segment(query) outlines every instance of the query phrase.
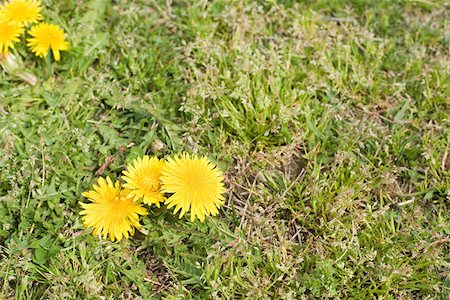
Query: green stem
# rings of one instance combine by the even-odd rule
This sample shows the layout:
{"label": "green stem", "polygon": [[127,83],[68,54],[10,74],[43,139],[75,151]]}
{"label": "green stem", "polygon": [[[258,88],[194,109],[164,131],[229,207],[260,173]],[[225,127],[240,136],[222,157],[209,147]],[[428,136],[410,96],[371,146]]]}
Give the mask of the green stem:
{"label": "green stem", "polygon": [[45,60],[46,62],[47,67],[48,75],[52,74],[52,70],[51,57],[51,52],[49,51],[47,55]]}
{"label": "green stem", "polygon": [[119,243],[121,250],[122,253],[124,258],[128,260],[130,257],[130,252],[128,251],[127,244],[128,239],[124,238],[119,242]]}

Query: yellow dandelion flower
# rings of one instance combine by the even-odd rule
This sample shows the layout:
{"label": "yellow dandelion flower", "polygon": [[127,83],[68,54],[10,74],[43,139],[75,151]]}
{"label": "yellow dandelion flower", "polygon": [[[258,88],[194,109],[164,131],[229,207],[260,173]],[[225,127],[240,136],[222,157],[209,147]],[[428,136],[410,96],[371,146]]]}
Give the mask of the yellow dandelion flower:
{"label": "yellow dandelion flower", "polygon": [[143,156],[145,157],[133,160],[131,164],[127,166],[127,170],[122,172],[125,176],[121,178],[126,182],[123,187],[130,189],[129,197],[136,201],[143,199],[143,202],[150,205],[155,204],[159,207],[161,202],[166,200],[160,192],[160,181],[161,171],[164,165],[164,162],[156,157]]}
{"label": "yellow dandelion flower", "polygon": [[59,26],[42,22],[32,27],[29,31],[29,34],[33,37],[27,39],[28,43],[27,44],[35,54],[36,56],[44,58],[47,54],[50,49],[52,50],[55,61],[60,61],[60,51],[68,50],[69,46],[64,36],[64,32]]}
{"label": "yellow dandelion flower", "polygon": [[22,33],[24,32],[24,30],[23,26],[16,24],[5,22],[0,22],[0,54],[8,52],[8,48],[14,48],[14,44],[15,42],[19,42],[19,38]]}
{"label": "yellow dandelion flower", "polygon": [[141,225],[139,222],[139,215],[147,215],[146,209],[136,202],[127,198],[128,190],[122,189],[119,182],[113,183],[109,177],[105,179],[101,177],[98,180],[98,185],[93,184],[93,190],[88,191],[83,193],[83,196],[89,199],[93,203],[79,203],[84,210],[80,212],[84,223],[86,227],[93,227],[93,235],[102,235],[105,239],[109,234],[111,241],[115,240],[120,241],[123,237],[127,238],[133,235],[136,229],[140,229]]}
{"label": "yellow dandelion flower", "polygon": [[40,1],[32,0],[10,0],[5,3],[4,6],[0,8],[0,19],[21,25],[27,25],[31,23],[36,23],[44,18],[40,13],[42,9],[40,5]]}
{"label": "yellow dandelion flower", "polygon": [[162,186],[160,190],[164,193],[173,193],[166,201],[168,208],[175,206],[174,215],[181,209],[180,218],[189,210],[191,214],[190,218],[193,222],[197,216],[202,223],[207,215],[218,215],[218,209],[224,202],[224,196],[225,188],[223,182],[224,177],[221,171],[209,161],[206,157],[199,158],[195,155],[192,159],[188,154],[184,154],[179,157],[169,158],[163,167],[161,179]]}

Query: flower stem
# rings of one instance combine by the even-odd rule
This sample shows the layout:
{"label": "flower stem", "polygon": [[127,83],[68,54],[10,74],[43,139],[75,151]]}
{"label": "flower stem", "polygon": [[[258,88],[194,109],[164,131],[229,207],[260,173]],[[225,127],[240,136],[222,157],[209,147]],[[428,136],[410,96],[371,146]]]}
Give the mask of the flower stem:
{"label": "flower stem", "polygon": [[131,255],[128,249],[127,245],[128,239],[124,238],[119,242],[119,243],[123,256],[126,260],[130,259]]}

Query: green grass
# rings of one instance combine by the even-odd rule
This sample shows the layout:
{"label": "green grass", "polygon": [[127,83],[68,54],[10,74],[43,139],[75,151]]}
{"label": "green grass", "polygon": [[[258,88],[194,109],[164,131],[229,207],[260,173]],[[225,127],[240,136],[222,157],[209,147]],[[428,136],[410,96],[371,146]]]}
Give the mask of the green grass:
{"label": "green grass", "polygon": [[[72,46],[57,64],[33,57],[22,45],[17,48],[28,70],[38,75],[38,85],[31,87],[12,74],[0,72],[0,299],[244,299],[448,299],[450,293],[450,145],[449,10],[446,1],[205,1],[45,0],[47,20],[63,26]],[[226,203],[219,215],[202,223],[176,218],[164,206],[143,219],[144,230],[123,244],[100,240],[84,228],[79,215],[81,195],[95,181],[96,172],[109,156],[115,158],[101,174],[117,178],[127,163],[143,153],[162,157],[184,151],[206,155],[225,172],[227,190]]]}

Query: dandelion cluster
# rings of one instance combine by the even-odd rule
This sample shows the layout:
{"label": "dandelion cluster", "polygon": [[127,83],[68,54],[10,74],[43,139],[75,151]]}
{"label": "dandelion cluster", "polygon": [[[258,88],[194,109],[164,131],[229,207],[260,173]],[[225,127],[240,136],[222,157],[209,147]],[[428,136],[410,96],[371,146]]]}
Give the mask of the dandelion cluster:
{"label": "dandelion cluster", "polygon": [[9,50],[14,48],[15,44],[19,43],[21,35],[25,33],[28,25],[35,24],[29,28],[28,33],[31,37],[26,39],[27,45],[36,56],[44,58],[48,53],[50,49],[56,62],[60,60],[60,51],[68,50],[69,44],[65,39],[64,32],[59,26],[41,21],[45,18],[41,13],[43,8],[40,1],[36,0],[6,0],[0,7],[0,54],[4,56],[8,54]]}
{"label": "dandelion cluster", "polygon": [[180,156],[176,155],[165,160],[161,160],[156,157],[143,156],[132,161],[123,172],[123,185],[118,180],[113,184],[110,178],[98,178],[98,185],[93,185],[93,189],[82,194],[92,202],[90,203],[79,203],[83,209],[81,213],[85,227],[93,227],[93,235],[109,236],[112,241],[122,239],[134,234],[135,229],[140,229],[139,216],[148,214],[142,204],[161,206],[159,205],[164,202],[170,208],[175,207],[173,214],[180,212],[179,218],[183,217],[186,213],[190,213],[190,220],[194,222],[197,217],[202,223],[208,215],[214,216],[218,214],[218,210],[224,203],[225,186],[223,182],[224,178],[222,172],[211,162],[205,157],[191,156],[185,153]]}

